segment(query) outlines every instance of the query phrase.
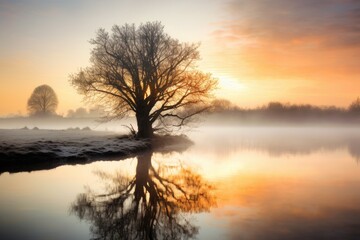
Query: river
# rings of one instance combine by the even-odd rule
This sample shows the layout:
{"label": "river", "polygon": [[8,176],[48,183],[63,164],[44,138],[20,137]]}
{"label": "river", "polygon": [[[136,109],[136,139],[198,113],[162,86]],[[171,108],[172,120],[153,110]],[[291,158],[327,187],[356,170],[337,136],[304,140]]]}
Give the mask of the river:
{"label": "river", "polygon": [[187,149],[170,149],[159,152],[146,152],[134,157],[119,161],[98,161],[86,165],[64,166],[49,170],[0,175],[0,239],[140,239],[283,239],[360,239],[360,131],[352,128],[268,128],[212,127],[208,126],[190,132],[189,136],[195,144]]}

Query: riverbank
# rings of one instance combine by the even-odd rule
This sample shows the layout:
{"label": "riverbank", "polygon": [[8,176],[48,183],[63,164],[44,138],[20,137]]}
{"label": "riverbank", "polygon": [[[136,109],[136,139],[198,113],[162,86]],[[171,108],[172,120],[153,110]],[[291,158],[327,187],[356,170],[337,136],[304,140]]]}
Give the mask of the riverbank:
{"label": "riverbank", "polygon": [[[157,137],[153,140],[142,140],[112,132],[102,131],[93,131],[86,129],[53,130],[27,129],[0,129],[0,174],[5,172],[16,173],[14,172],[29,171],[51,169],[62,165],[71,164],[86,164],[98,160],[120,160],[137,154],[143,151],[156,148],[160,151],[167,151],[174,147],[179,148],[188,146],[192,142],[184,137],[180,140],[179,137],[169,136]],[[179,146],[175,146],[180,142]]]}

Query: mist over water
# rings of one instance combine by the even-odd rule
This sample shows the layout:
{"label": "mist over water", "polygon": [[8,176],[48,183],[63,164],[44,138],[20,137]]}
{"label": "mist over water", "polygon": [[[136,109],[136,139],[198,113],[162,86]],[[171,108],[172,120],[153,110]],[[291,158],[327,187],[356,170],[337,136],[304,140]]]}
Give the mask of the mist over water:
{"label": "mist over water", "polygon": [[[192,220],[192,227],[198,230],[192,233],[199,239],[338,239],[345,236],[346,239],[358,239],[360,235],[358,221],[360,215],[359,200],[360,174],[359,161],[360,132],[357,128],[309,127],[239,127],[204,124],[204,126],[187,133],[195,144],[186,150],[152,154],[151,162],[155,169],[166,167],[175,173],[180,166],[185,166],[213,187],[211,191],[216,202],[205,211],[185,212]],[[87,191],[84,185],[99,194],[107,193],[106,185],[94,172],[126,176],[130,179],[135,176],[138,162],[136,158],[129,158],[121,161],[99,161],[87,165],[63,166],[51,170],[12,174],[4,173],[0,176],[0,193],[2,197],[0,201],[0,235],[8,239],[37,239],[46,237],[54,239],[88,239],[95,236],[90,230],[100,226],[88,219],[80,221],[76,215],[69,213],[69,209],[79,195]],[[157,228],[158,233],[163,233],[162,229]]]}
{"label": "mist over water", "polygon": [[346,150],[356,160],[360,158],[359,150],[360,140],[360,129],[353,127],[342,128],[338,127],[296,127],[292,126],[284,127],[232,127],[210,126],[199,129],[199,134],[193,133],[197,141],[197,145],[205,151],[208,149],[220,155],[226,156],[241,149],[250,151],[265,152],[271,156],[275,156],[308,155],[316,152],[327,151]]}

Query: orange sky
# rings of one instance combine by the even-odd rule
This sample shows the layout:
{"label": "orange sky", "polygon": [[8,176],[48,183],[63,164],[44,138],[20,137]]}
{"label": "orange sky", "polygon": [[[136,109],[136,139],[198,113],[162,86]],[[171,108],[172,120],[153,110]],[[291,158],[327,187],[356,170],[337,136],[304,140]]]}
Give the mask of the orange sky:
{"label": "orange sky", "polygon": [[166,32],[182,41],[202,42],[200,68],[211,73],[220,80],[220,88],[217,92],[218,97],[226,98],[243,107],[253,107],[275,100],[283,102],[346,106],[360,95],[360,59],[360,3],[356,1],[319,0],[315,2],[310,0],[297,1],[281,0],[267,1],[263,0],[253,1],[248,0],[174,1],[157,0],[152,2],[123,0],[119,1],[107,0],[101,3],[93,0],[64,1],[60,2],[40,0],[29,1],[21,0],[14,1],[6,0],[0,2],[0,97],[0,115],[21,113],[26,115],[26,102],[33,89],[40,84],[49,84],[57,92],[60,104],[57,112],[64,115],[68,110],[83,106],[82,99],[69,84],[68,75],[88,65],[91,47],[88,41],[94,36],[97,29],[103,27],[109,30],[113,24],[136,23],[158,20],[164,24]]}

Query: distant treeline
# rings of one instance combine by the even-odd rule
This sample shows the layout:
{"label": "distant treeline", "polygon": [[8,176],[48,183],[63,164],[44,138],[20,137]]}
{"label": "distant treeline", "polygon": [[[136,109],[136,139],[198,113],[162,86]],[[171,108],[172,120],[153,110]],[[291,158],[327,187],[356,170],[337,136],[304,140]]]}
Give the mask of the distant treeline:
{"label": "distant treeline", "polygon": [[87,109],[83,107],[78,108],[74,110],[70,109],[70,111],[69,109],[66,115],[67,118],[98,118],[106,116],[106,112],[105,109],[100,106],[96,106],[89,109]]}
{"label": "distant treeline", "polygon": [[211,106],[210,113],[221,116],[221,119],[230,120],[235,120],[236,122],[249,123],[263,123],[267,122],[274,123],[297,123],[295,124],[304,123],[337,123],[341,124],[346,123],[360,124],[360,98],[358,98],[346,108],[331,106],[316,106],[309,104],[295,104],[276,102],[271,102],[266,105],[260,107],[249,109],[241,108],[226,100],[220,99],[214,100]]}

